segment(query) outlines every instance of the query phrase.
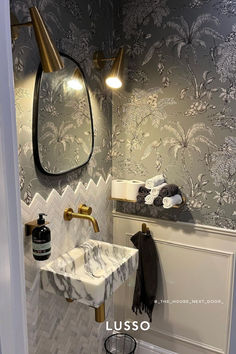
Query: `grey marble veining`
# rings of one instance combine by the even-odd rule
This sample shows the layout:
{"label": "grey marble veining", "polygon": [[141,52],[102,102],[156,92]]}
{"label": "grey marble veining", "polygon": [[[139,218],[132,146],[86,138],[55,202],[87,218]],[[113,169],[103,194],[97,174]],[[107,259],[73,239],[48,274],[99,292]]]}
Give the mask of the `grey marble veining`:
{"label": "grey marble veining", "polygon": [[138,263],[138,251],[135,249],[95,240],[88,240],[78,247],[72,249],[41,268],[40,277],[41,275],[41,287],[45,291],[78,301],[89,306],[98,307],[102,303],[137,269]]}

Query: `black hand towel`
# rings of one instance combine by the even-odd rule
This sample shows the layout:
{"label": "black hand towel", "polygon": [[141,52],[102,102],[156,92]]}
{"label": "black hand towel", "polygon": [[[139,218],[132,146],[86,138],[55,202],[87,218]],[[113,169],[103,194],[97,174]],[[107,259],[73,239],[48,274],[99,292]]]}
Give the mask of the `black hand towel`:
{"label": "black hand towel", "polygon": [[155,206],[159,207],[163,205],[163,198],[161,196],[157,196],[154,200],[153,203]]}
{"label": "black hand towel", "polygon": [[141,186],[139,189],[138,193],[137,198],[136,197],[138,203],[144,203],[145,201],[145,197],[150,193],[150,189],[144,188],[146,187]]}
{"label": "black hand towel", "polygon": [[159,196],[163,198],[166,197],[170,197],[175,195],[176,194],[180,194],[179,187],[177,185],[173,184],[169,184],[163,187],[162,188],[159,193]]}
{"label": "black hand towel", "polygon": [[151,236],[150,232],[145,234],[140,231],[131,237],[131,240],[136,248],[139,250],[139,262],[136,276],[136,280],[133,298],[133,303],[132,308],[133,312],[142,314],[142,310],[146,312],[149,318],[150,322],[152,322],[152,313],[156,297],[157,285],[157,253],[155,244]]}
{"label": "black hand towel", "polygon": [[137,202],[140,203],[144,203],[145,201],[145,196],[141,194],[138,194],[136,200],[137,198]]}
{"label": "black hand towel", "polygon": [[145,194],[145,196],[149,194],[150,193],[150,189],[147,188],[143,186],[141,186],[138,191],[140,194]]}

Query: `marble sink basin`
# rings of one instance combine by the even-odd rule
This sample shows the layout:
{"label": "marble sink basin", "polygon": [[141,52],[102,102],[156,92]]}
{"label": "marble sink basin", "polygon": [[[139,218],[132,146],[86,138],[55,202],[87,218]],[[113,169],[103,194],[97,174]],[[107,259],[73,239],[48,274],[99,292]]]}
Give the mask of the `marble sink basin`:
{"label": "marble sink basin", "polygon": [[75,300],[93,307],[98,307],[137,269],[138,263],[138,250],[131,248],[94,240],[88,240],[78,247],[72,249],[41,268],[40,274],[41,280],[41,288],[46,291],[67,298]]}

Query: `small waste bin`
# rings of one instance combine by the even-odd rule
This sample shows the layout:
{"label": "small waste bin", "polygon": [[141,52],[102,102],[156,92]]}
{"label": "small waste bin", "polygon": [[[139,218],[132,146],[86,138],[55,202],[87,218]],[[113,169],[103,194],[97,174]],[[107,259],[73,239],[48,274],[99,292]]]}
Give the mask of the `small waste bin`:
{"label": "small waste bin", "polygon": [[136,342],[134,338],[127,334],[122,333],[118,333],[108,337],[105,341],[104,345],[107,354],[131,354],[135,353],[136,346]]}

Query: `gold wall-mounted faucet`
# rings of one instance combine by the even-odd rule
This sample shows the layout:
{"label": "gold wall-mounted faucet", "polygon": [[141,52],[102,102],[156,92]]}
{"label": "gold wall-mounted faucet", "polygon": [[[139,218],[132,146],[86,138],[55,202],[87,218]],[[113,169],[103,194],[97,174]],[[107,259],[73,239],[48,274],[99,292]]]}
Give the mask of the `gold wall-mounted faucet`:
{"label": "gold wall-mounted faucet", "polygon": [[94,230],[94,232],[99,232],[99,227],[97,221],[94,217],[91,216],[92,210],[92,208],[91,207],[87,207],[85,204],[81,204],[78,208],[78,213],[74,213],[73,209],[72,208],[68,208],[64,210],[64,220],[69,221],[73,219],[71,218],[77,218],[86,219],[92,222]]}

